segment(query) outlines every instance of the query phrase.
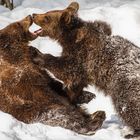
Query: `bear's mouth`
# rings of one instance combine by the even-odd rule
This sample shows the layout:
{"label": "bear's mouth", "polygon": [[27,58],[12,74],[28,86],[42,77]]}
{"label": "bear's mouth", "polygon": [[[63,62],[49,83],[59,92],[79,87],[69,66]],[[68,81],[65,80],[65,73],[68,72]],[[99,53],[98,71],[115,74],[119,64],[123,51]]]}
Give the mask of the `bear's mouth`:
{"label": "bear's mouth", "polygon": [[33,40],[37,38],[38,36],[38,34],[34,32],[32,32],[28,30],[27,32],[27,36],[29,36],[31,41],[32,40]]}
{"label": "bear's mouth", "polygon": [[43,31],[43,29],[41,28],[39,29],[35,31],[34,30],[34,34],[37,34],[38,35],[42,33]]}
{"label": "bear's mouth", "polygon": [[47,31],[46,31],[42,28],[39,29],[33,32],[38,36],[43,37],[47,35]]}
{"label": "bear's mouth", "polygon": [[31,32],[29,29],[33,23],[33,19],[32,16],[29,16],[30,22],[30,26],[29,24],[28,31],[26,31],[30,34],[31,38],[31,40],[36,39],[38,36],[39,35],[35,32]]}
{"label": "bear's mouth", "polygon": [[32,36],[37,37],[38,35],[38,34],[34,32],[30,32],[29,30],[30,34],[32,34]]}

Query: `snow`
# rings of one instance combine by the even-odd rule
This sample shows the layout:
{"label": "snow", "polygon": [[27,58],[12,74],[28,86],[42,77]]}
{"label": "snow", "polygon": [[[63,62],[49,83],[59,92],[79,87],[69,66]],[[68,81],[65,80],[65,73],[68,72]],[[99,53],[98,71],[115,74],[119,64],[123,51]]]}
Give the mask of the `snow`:
{"label": "snow", "polygon": [[[0,140],[60,140],[113,140],[126,140],[122,137],[130,131],[123,123],[122,123],[114,109],[110,97],[105,97],[102,92],[97,90],[94,86],[89,86],[88,90],[93,92],[98,96],[88,104],[81,105],[86,107],[89,112],[92,113],[97,110],[105,110],[107,115],[106,121],[104,123],[101,129],[97,131],[95,135],[91,136],[85,136],[79,135],[69,130],[64,129],[59,127],[52,127],[44,125],[39,123],[33,124],[25,124],[17,120],[10,115],[0,111]],[[81,5],[80,9],[79,14],[83,19],[88,20],[102,20],[106,21],[111,24],[113,35],[120,35],[128,39],[140,47],[140,0],[96,0],[77,0]],[[6,26],[10,23],[15,21],[21,19],[26,16],[33,13],[43,13],[49,10],[54,9],[60,9],[65,7],[73,0],[58,0],[60,1],[54,0],[42,0],[44,1],[38,0],[13,0],[16,7],[13,11],[8,11],[10,10],[0,5],[0,29]],[[61,56],[62,49],[57,43],[53,41],[48,38],[42,38],[38,37],[34,42],[30,43],[41,51],[45,53],[50,53],[57,56]],[[34,23],[30,30],[33,31],[39,28]],[[125,109],[125,106],[121,108]]]}

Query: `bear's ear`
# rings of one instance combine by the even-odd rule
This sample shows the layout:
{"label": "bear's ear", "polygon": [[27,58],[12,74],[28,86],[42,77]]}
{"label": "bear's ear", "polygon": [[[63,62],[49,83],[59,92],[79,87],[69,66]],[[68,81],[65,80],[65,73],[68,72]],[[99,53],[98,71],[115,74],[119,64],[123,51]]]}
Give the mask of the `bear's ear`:
{"label": "bear's ear", "polygon": [[79,4],[77,2],[73,2],[65,9],[74,13],[77,13],[79,9]]}
{"label": "bear's ear", "polygon": [[64,11],[62,14],[61,19],[62,20],[66,23],[64,24],[69,24],[71,21],[72,17],[76,16],[79,9],[79,4],[76,2],[72,2]]}
{"label": "bear's ear", "polygon": [[63,24],[67,24],[66,25],[70,23],[72,18],[71,12],[70,14],[68,11],[66,11],[64,12],[63,13],[61,17],[61,21],[65,23]]}

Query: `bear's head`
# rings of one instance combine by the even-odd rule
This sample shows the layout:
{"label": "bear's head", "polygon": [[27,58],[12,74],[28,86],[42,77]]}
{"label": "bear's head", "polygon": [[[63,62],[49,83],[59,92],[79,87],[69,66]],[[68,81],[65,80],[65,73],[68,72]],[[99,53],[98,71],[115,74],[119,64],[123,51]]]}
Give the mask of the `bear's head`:
{"label": "bear's head", "polygon": [[25,18],[19,21],[12,23],[6,27],[4,29],[0,30],[0,42],[4,44],[10,44],[15,43],[13,44],[18,43],[20,42],[20,43],[24,42],[26,43],[33,40],[37,38],[37,35],[33,33],[32,34],[29,30],[29,27],[32,25],[33,21],[31,16],[30,15]]}
{"label": "bear's head", "polygon": [[30,55],[33,56],[34,52],[34,48],[30,46],[28,46],[28,42],[33,40],[37,38],[37,35],[29,31],[29,27],[32,25],[33,21],[31,16],[28,16],[23,19],[19,21],[9,24],[8,26],[1,30],[0,31],[0,56],[4,59],[2,60],[6,60],[7,62],[15,64],[23,62],[24,59],[28,59],[29,60]]}
{"label": "bear's head", "polygon": [[70,27],[71,23],[75,22],[74,21],[74,17],[75,18],[77,17],[77,13],[79,8],[79,4],[76,2],[72,2],[66,9],[62,10],[49,11],[49,12],[42,14],[33,14],[33,19],[36,24],[42,27],[38,30],[34,33],[36,33],[40,36],[48,36],[54,39],[58,39],[60,34],[61,34],[61,27],[64,25],[68,27]]}

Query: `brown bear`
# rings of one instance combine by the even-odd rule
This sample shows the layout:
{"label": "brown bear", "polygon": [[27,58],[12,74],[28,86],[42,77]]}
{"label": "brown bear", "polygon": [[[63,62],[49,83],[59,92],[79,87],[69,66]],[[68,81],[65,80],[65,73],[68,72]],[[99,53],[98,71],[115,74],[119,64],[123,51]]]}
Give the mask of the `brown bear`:
{"label": "brown bear", "polygon": [[103,30],[100,29],[104,26],[97,26],[97,22],[90,22],[84,21],[78,17],[77,12],[79,8],[79,3],[73,2],[66,9],[62,10],[57,10],[48,12],[44,14],[33,14],[34,22],[43,28],[35,32],[42,36],[48,36],[59,43],[63,48],[62,57],[55,57],[49,54],[44,55],[40,53],[38,56],[41,61],[34,59],[35,63],[39,63],[45,66],[49,70],[54,73],[56,77],[64,81],[64,82],[68,88],[74,90],[79,89],[84,87],[88,84],[93,84],[103,91],[107,95],[111,96],[115,107],[117,111],[126,124],[131,127],[134,131],[134,136],[140,136],[140,71],[140,49],[132,43],[122,37],[118,36],[110,36],[111,31],[105,30],[108,24],[100,24],[105,25]]}
{"label": "brown bear", "polygon": [[[40,36],[48,36],[58,41],[63,47],[62,57],[57,57],[53,59],[47,56],[48,59],[50,58],[50,60],[46,60],[46,68],[52,72],[56,77],[64,82],[65,86],[65,90],[66,90],[70,100],[73,103],[78,102],[77,100],[81,93],[83,93],[83,88],[87,87],[88,83],[88,75],[87,75],[85,70],[83,64],[82,65],[84,59],[81,59],[81,57],[85,57],[86,58],[87,57],[79,52],[78,55],[75,50],[76,48],[78,52],[80,48],[74,47],[74,46],[75,42],[78,46],[82,39],[85,35],[87,31],[81,24],[80,27],[82,28],[78,28],[74,31],[75,37],[74,35],[75,40],[74,41],[72,36],[71,38],[71,32],[69,32],[71,29],[68,24],[66,25],[64,20],[67,20],[67,23],[69,19],[63,19],[67,13],[69,9],[72,10],[72,5],[71,5],[64,11],[57,11],[47,12],[47,14],[37,14],[39,15],[34,14],[33,17],[34,18],[34,22],[42,27],[42,28],[35,32]],[[102,33],[107,35],[111,35],[111,30],[110,25],[102,21],[95,21],[93,25],[93,23],[90,24],[94,27],[90,27],[95,30],[96,28]],[[66,47],[68,42],[65,40],[69,39],[69,42],[73,47]],[[61,28],[68,30],[65,32],[62,31]],[[40,64],[43,63],[42,66],[44,65],[44,62],[40,60]],[[61,16],[62,12],[63,12],[62,18]],[[59,17],[61,21],[59,23]],[[67,26],[70,29],[66,29]],[[74,21],[72,22],[76,22],[78,21]],[[78,61],[76,60],[79,59]],[[86,90],[85,93],[87,92]]]}
{"label": "brown bear", "polygon": [[[0,31],[0,109],[3,111],[12,115],[19,120],[27,123],[40,122],[48,125],[55,126],[60,126],[74,131],[81,134],[92,134],[96,129],[100,128],[105,118],[105,115],[104,111],[98,111],[90,115],[86,113],[79,107],[70,104],[66,97],[60,96],[59,92],[64,92],[62,88],[63,87],[61,83],[57,82],[48,75],[44,69],[39,66],[32,63],[32,59],[36,54],[36,49],[31,46],[28,46],[29,41],[34,39],[38,36],[30,32],[29,29],[33,22],[31,16],[29,16],[24,19],[20,21],[11,24],[6,27]],[[65,92],[61,94],[66,94]]]}

